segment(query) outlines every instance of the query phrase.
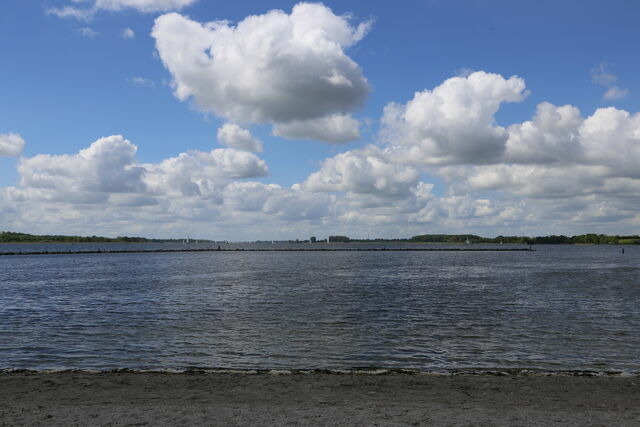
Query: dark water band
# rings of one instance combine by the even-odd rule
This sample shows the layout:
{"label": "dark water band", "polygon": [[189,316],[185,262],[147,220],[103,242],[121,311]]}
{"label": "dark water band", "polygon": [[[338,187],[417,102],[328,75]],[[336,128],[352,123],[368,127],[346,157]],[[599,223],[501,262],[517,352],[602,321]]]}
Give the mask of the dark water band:
{"label": "dark water band", "polygon": [[272,249],[250,248],[223,249],[219,248],[199,248],[197,249],[151,249],[129,250],[97,250],[75,251],[58,251],[0,252],[0,256],[25,255],[42,255],[99,254],[134,253],[163,253],[186,252],[532,252],[536,249],[528,248],[316,248],[292,248]]}

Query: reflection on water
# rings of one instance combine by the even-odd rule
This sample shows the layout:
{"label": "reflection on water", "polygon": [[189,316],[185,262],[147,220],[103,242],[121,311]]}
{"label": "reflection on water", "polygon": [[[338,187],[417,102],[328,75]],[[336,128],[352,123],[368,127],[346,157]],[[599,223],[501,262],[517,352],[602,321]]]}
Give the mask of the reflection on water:
{"label": "reflection on water", "polygon": [[84,369],[210,367],[241,368],[297,368],[374,366],[425,369],[516,367],[551,369],[640,370],[640,247],[626,247],[624,256],[618,246],[537,246],[538,252],[222,252],[64,255],[0,257],[0,368],[80,368]]}

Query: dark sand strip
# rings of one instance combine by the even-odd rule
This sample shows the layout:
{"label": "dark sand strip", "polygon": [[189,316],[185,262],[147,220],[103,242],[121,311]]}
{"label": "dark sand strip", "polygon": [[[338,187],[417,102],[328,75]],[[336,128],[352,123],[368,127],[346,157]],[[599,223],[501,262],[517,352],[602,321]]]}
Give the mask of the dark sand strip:
{"label": "dark sand strip", "polygon": [[164,374],[160,373],[82,373],[67,372],[54,374],[32,373],[0,373],[0,425],[172,425],[510,425],[603,425],[640,426],[640,377],[524,376],[455,375],[449,376],[397,374],[379,375],[300,373],[288,375],[215,373]]}

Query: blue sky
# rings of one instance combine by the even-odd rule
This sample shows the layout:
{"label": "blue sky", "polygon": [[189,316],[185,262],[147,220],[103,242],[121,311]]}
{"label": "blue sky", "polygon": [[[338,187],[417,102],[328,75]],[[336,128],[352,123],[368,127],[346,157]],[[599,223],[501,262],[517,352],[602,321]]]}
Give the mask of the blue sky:
{"label": "blue sky", "polygon": [[[340,64],[354,63],[361,74],[350,82],[368,82],[370,90],[345,94],[320,115],[344,114],[359,122],[359,136],[338,144],[311,133],[304,140],[273,130],[295,118],[269,118],[269,108],[247,104],[242,111],[256,113],[254,119],[231,115],[233,97],[209,101],[207,84],[220,81],[223,74],[197,77],[200,85],[183,101],[174,95],[175,84],[195,84],[176,74],[184,57],[157,49],[158,42],[188,36],[173,33],[168,21],[159,36],[151,36],[156,18],[175,11],[194,24],[227,19],[230,29],[250,15],[263,15],[276,8],[290,15],[297,2],[171,0],[134,2],[129,0],[67,0],[29,1],[7,0],[0,5],[0,135],[19,135],[25,144],[21,154],[0,156],[0,204],[0,229],[51,232],[141,233],[172,236],[202,229],[203,238],[296,237],[335,230],[358,235],[375,228],[391,236],[423,231],[496,233],[575,232],[637,232],[640,218],[632,205],[638,200],[638,167],[625,163],[637,153],[640,135],[633,118],[638,109],[640,78],[638,53],[640,4],[632,1],[396,1],[324,1],[328,11],[355,31],[335,60]],[[123,168],[160,163],[190,150],[206,153],[223,147],[215,134],[227,122],[236,122],[264,145],[263,152],[244,153],[239,163],[253,162],[258,169],[250,172],[179,177],[201,186],[204,178],[223,193],[234,179],[296,190],[281,197],[303,200],[325,198],[330,211],[299,215],[270,207],[267,201],[260,207],[232,210],[236,202],[198,190],[200,197],[153,187],[150,168],[142,172],[148,178],[138,186],[84,188],[81,176],[44,184],[36,177],[55,175],[60,168],[76,166],[68,162],[51,169],[56,160],[27,161],[45,153],[54,156],[74,155],[102,137],[121,135],[137,147],[135,162]],[[531,120],[541,103],[578,107],[581,119],[589,119],[599,108],[610,107],[630,113],[629,123],[596,138],[578,123],[560,136],[556,130],[543,129],[563,141],[538,136],[521,139],[493,128],[486,150],[472,136],[468,142],[451,129],[428,129],[408,120],[392,125],[383,119],[385,106],[393,102],[407,107],[415,93],[436,88],[452,77],[466,79],[475,71],[498,75],[503,81],[518,75],[526,86],[497,100],[498,111],[488,107],[489,122],[468,123],[468,129],[509,126]],[[123,196],[149,198],[164,213],[162,225],[147,220],[153,213],[132,217],[113,201]],[[46,192],[63,186],[92,195],[93,203],[76,203]],[[545,211],[528,218],[520,211],[519,220],[501,218],[502,212],[534,204]],[[190,197],[182,205],[213,203],[192,217],[169,206],[182,197]],[[575,167],[573,191],[560,191],[547,181],[567,182],[558,172]],[[418,183],[430,184],[431,202],[415,200]],[[436,138],[444,132],[448,135],[443,144],[461,147],[474,144],[478,150],[447,151]],[[85,13],[84,19],[59,16],[65,6]],[[79,221],[88,212],[107,209],[111,216]],[[516,181],[524,175],[541,182],[535,189]],[[569,146],[578,139],[582,159],[571,158]],[[611,159],[598,150],[611,146],[624,158]],[[470,204],[470,211],[458,217],[452,205]],[[371,23],[365,36],[354,35],[359,23]],[[551,143],[556,151],[546,160],[534,153],[549,149]],[[586,206],[598,206],[599,213],[582,218]],[[450,124],[458,129],[467,126],[463,118]],[[378,182],[383,177],[386,183],[367,187],[363,181]],[[482,105],[486,100],[470,97],[467,102]],[[490,215],[477,213],[493,203]],[[425,120],[438,114],[422,109]],[[132,37],[123,37],[124,29],[132,30]],[[122,170],[105,170],[110,177]],[[602,114],[592,121],[607,120]]]}

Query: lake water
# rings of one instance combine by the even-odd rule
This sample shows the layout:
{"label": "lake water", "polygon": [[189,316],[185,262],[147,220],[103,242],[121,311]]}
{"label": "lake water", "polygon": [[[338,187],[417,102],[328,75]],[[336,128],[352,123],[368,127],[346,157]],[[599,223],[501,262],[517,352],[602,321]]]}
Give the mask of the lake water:
{"label": "lake water", "polygon": [[[536,245],[537,252],[207,252],[0,256],[0,368],[57,369],[179,369],[188,367],[253,369],[386,367],[424,370],[522,368],[553,370],[640,371],[640,246],[590,246]],[[43,245],[0,245],[0,251],[42,250]],[[73,251],[82,248],[95,249],[95,245],[74,245]],[[70,245],[49,245],[49,250]]]}

